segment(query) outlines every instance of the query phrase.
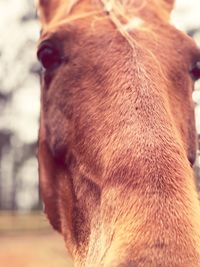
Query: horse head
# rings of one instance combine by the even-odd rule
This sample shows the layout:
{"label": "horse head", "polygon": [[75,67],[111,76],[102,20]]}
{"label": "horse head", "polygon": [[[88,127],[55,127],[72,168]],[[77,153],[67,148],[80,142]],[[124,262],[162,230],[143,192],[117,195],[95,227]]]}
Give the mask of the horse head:
{"label": "horse head", "polygon": [[200,52],[193,40],[170,24],[170,13],[173,8],[174,0],[109,0],[40,0],[37,5],[42,27],[41,36],[38,47],[38,57],[43,67],[41,82],[41,109],[39,143],[39,163],[40,185],[47,215],[53,227],[63,235],[69,252],[74,260],[75,266],[96,267],[195,267],[200,266],[200,210],[192,166],[195,160],[196,150],[196,136],[192,95],[195,79],[199,78]]}

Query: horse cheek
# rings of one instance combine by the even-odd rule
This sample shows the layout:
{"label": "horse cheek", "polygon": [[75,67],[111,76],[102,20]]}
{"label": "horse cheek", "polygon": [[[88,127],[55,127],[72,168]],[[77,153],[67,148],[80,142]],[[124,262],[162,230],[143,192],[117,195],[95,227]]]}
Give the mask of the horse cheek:
{"label": "horse cheek", "polygon": [[72,217],[74,205],[74,200],[73,187],[72,182],[68,173],[65,166],[56,162],[53,157],[45,138],[45,130],[42,123],[40,121],[39,147],[38,155],[39,165],[39,175],[40,189],[45,206],[45,212],[53,228],[59,232],[61,232],[65,239],[68,246],[69,253],[72,253],[74,246],[73,228],[72,221]]}

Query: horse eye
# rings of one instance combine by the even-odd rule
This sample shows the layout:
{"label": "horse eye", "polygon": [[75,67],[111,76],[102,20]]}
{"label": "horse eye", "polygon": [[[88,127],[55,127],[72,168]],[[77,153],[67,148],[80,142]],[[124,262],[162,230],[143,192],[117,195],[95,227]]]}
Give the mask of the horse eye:
{"label": "horse eye", "polygon": [[197,61],[194,65],[190,71],[191,74],[193,79],[196,80],[198,80],[200,77],[200,61]]}
{"label": "horse eye", "polygon": [[49,70],[51,70],[57,67],[61,64],[61,58],[62,60],[60,53],[56,47],[52,44],[49,42],[43,42],[40,46],[37,53],[38,60],[40,61],[44,69]]}

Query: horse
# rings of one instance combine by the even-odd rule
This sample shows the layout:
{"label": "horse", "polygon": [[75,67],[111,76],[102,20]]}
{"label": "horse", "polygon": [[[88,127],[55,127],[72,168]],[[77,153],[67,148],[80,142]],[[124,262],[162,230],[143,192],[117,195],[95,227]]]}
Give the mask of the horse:
{"label": "horse", "polygon": [[38,155],[40,188],[47,216],[53,228],[62,234],[68,251],[76,267],[200,267],[200,208],[193,169],[196,153],[196,134],[192,94],[195,82],[200,76],[200,50],[191,38],[170,24],[170,15],[174,5],[174,0],[38,0],[37,7],[41,26],[41,35],[38,46],[37,56],[42,65],[41,82],[41,106]]}

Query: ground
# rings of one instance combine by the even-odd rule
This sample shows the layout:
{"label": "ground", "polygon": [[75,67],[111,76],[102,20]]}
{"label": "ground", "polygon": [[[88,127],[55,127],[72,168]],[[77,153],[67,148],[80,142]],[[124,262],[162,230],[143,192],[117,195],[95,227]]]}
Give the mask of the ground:
{"label": "ground", "polygon": [[4,213],[0,213],[0,266],[3,267],[73,267],[71,260],[67,253],[62,237],[57,233],[51,229],[45,217],[42,213],[38,213],[25,215],[16,215]]}
{"label": "ground", "polygon": [[72,267],[71,261],[67,255],[62,238],[57,234],[52,231],[52,233],[28,233],[19,235],[1,236],[0,239],[0,261],[2,267]]}

